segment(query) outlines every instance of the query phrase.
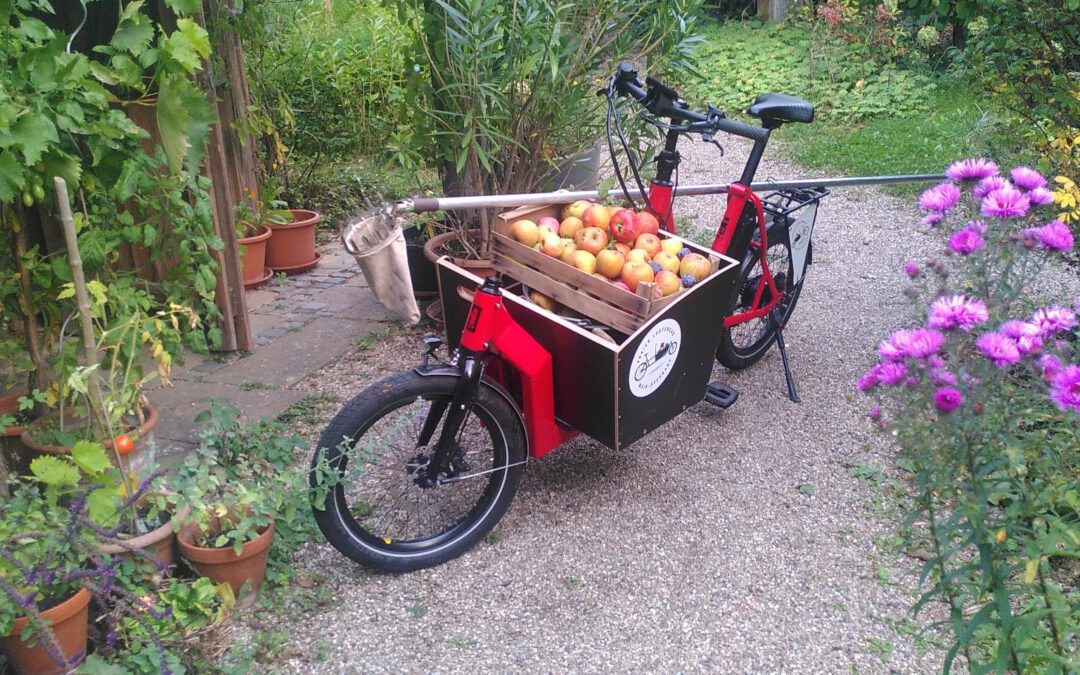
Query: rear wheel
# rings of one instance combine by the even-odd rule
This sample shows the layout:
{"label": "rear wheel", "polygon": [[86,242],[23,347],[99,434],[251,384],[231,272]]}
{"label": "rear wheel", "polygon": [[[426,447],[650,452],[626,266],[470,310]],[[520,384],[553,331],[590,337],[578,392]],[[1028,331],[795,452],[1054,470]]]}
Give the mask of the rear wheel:
{"label": "rear wheel", "polygon": [[439,564],[464,553],[490,531],[508,508],[524,466],[526,451],[525,433],[518,413],[495,388],[483,382],[459,433],[450,476],[427,488],[421,479],[445,420],[440,419],[428,445],[417,445],[421,430],[430,413],[442,418],[460,377],[453,375],[422,376],[411,371],[380,380],[348,403],[335,417],[321,436],[312,464],[312,485],[320,483],[318,468],[325,462],[331,468],[330,488],[322,508],[314,510],[317,523],[331,544],[346,556],[375,570],[391,572],[411,571]]}
{"label": "rear wheel", "polygon": [[[754,364],[764,356],[775,340],[776,332],[768,314],[747,322],[724,328],[716,354],[719,363],[732,370],[741,370]],[[794,283],[792,257],[787,228],[768,231],[769,245],[766,252],[768,266],[778,289],[785,295],[778,305],[781,325],[786,325],[797,303],[805,278],[805,272],[798,282]],[[746,255],[734,290],[729,313],[736,314],[751,310],[763,274],[760,253],[752,248]],[[763,291],[759,306],[766,306],[771,300],[771,294],[767,286]],[[810,260],[811,250],[808,246],[806,259]]]}

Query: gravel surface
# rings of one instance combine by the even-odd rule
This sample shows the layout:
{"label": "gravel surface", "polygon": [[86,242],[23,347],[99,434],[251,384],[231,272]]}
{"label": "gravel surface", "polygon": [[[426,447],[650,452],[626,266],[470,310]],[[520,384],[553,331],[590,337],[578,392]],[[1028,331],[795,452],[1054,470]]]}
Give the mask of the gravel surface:
{"label": "gravel surface", "polygon": [[[891,537],[901,518],[892,495],[855,476],[855,468],[892,475],[891,453],[883,439],[873,434],[865,417],[868,401],[854,394],[854,381],[868,367],[877,341],[912,315],[903,290],[902,261],[925,259],[941,242],[921,227],[915,204],[868,189],[844,189],[824,200],[814,235],[814,264],[787,336],[802,404],[788,403],[778,352],[743,373],[713,372],[741,390],[739,402],[726,412],[700,403],[619,454],[585,438],[576,440],[528,467],[513,505],[489,539],[464,556],[434,569],[400,576],[372,575],[324,544],[309,546],[299,558],[301,573],[318,578],[330,600],[322,609],[294,615],[277,625],[292,638],[281,666],[288,672],[641,672],[929,672],[939,669],[943,653],[910,617],[921,562],[896,553],[884,554],[874,541]],[[414,365],[420,347],[414,335],[383,339],[353,360],[343,360],[307,380],[313,391],[332,390],[348,398],[379,376]],[[725,158],[704,144],[685,145],[682,183],[726,182],[738,175],[749,147],[730,141]],[[723,209],[723,198],[680,199],[676,209],[713,229]],[[808,172],[777,159],[775,148],[767,156],[758,178],[806,177]]]}

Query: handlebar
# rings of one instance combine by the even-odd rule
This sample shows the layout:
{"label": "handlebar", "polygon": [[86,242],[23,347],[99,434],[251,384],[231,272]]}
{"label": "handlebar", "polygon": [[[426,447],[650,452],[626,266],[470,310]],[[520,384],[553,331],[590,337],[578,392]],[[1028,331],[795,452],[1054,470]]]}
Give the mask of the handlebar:
{"label": "handlebar", "polygon": [[620,65],[612,80],[612,87],[617,94],[633,98],[654,116],[668,118],[674,123],[687,122],[685,131],[709,134],[720,131],[757,141],[767,139],[770,133],[768,129],[726,118],[723,112],[710,106],[707,116],[690,110],[688,104],[679,97],[676,91],[653,77],[647,77],[644,88],[637,76],[637,72],[626,63]]}

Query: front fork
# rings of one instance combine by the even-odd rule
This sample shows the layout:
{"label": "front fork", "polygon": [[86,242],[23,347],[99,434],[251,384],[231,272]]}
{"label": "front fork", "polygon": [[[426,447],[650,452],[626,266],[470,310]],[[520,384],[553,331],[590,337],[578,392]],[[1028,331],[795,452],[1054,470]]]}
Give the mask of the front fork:
{"label": "front fork", "polygon": [[459,469],[453,465],[460,452],[458,438],[461,428],[469,414],[479,388],[484,366],[484,354],[462,349],[459,353],[458,367],[461,375],[451,400],[434,402],[426,417],[417,442],[417,449],[428,446],[440,421],[445,413],[445,420],[437,444],[427,465],[418,472],[416,483],[423,488],[433,487],[445,478],[453,478]]}

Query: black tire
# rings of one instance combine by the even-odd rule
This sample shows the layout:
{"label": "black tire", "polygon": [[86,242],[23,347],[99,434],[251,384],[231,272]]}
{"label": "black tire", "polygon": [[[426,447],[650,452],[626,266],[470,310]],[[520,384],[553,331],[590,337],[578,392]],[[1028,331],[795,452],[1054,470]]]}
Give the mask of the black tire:
{"label": "black tire", "polygon": [[[459,481],[421,489],[415,480],[425,449],[416,447],[419,430],[433,401],[449,401],[460,377],[453,375],[422,376],[411,371],[384,378],[354,398],[336,415],[321,436],[312,463],[312,486],[318,485],[317,469],[325,459],[336,475],[337,482],[329,491],[322,509],[315,507],[315,518],[326,539],[344,555],[372,569],[385,572],[406,572],[437,565],[460,555],[481,540],[503,516],[513,497],[526,459],[526,438],[520,416],[507,400],[489,384],[482,383],[458,440],[462,447],[462,475]],[[440,437],[441,421],[431,443]]]}
{"label": "black tire", "polygon": [[[775,340],[775,330],[767,315],[756,319],[724,329],[716,354],[719,363],[730,370],[740,370],[751,366],[763,357]],[[806,278],[805,271],[798,284],[791,284],[792,259],[787,228],[769,229],[767,254],[769,267],[780,290],[786,293],[779,306],[782,326],[787,324],[794,310]],[[744,258],[729,306],[728,315],[748,310],[752,303],[762,272],[759,253],[752,248]],[[807,271],[812,257],[812,244],[808,244],[807,255]],[[767,295],[762,297],[762,305],[769,300]]]}

